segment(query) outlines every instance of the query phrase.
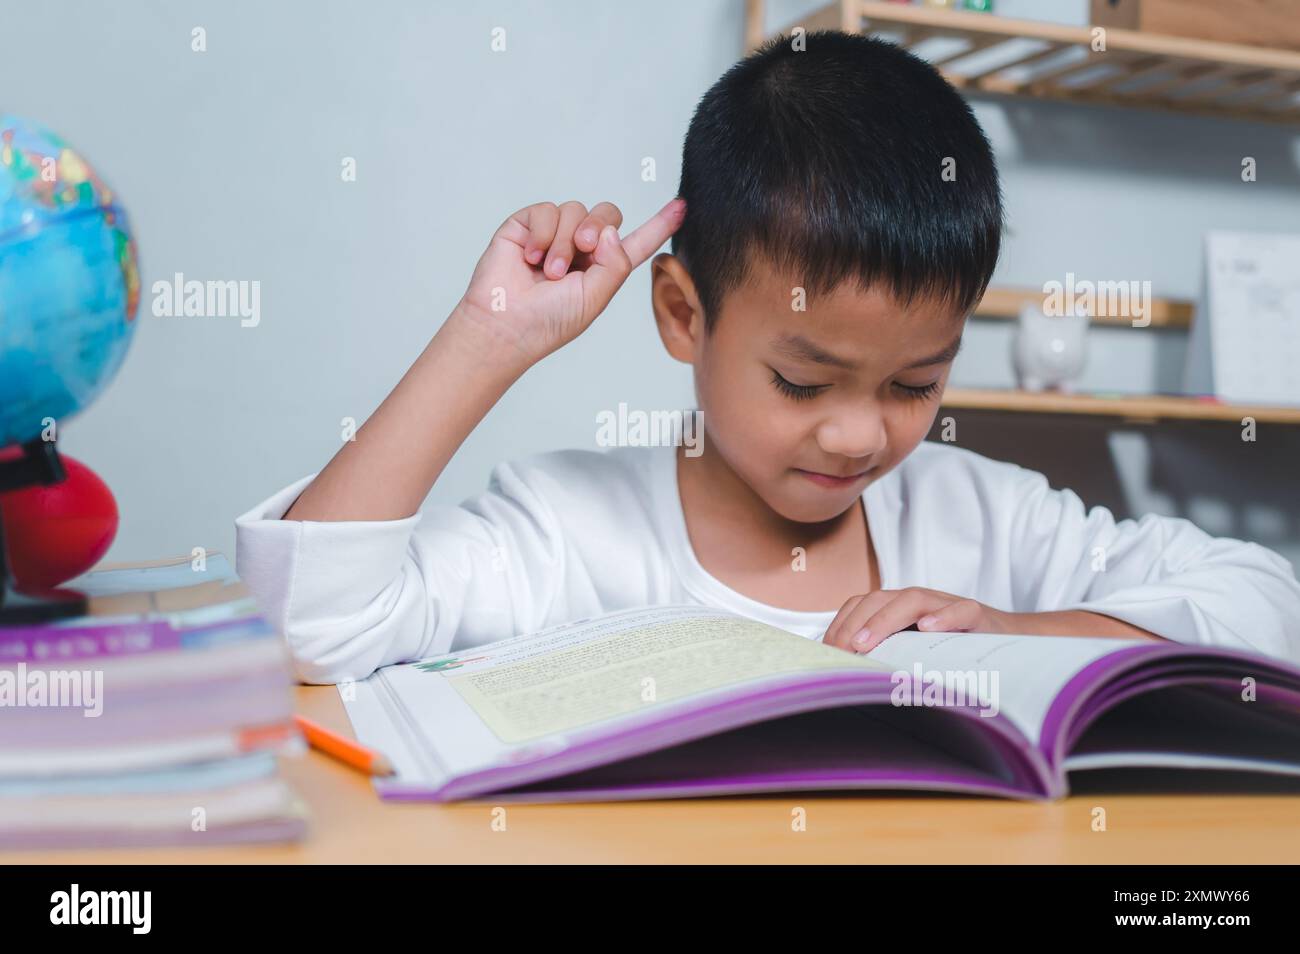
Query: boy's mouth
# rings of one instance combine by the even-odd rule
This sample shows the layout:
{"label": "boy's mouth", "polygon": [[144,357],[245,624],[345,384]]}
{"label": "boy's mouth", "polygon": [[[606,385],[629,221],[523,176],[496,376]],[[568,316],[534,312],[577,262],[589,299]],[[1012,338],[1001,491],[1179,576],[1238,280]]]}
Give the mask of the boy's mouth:
{"label": "boy's mouth", "polygon": [[819,486],[835,489],[848,487],[858,482],[869,475],[876,468],[872,467],[864,471],[846,476],[842,476],[795,468],[795,472]]}

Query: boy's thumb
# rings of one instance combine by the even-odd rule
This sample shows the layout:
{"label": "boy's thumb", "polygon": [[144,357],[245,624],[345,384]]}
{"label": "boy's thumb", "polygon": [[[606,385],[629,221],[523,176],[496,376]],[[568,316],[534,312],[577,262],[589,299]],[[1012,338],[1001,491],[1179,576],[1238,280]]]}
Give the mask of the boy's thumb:
{"label": "boy's thumb", "polygon": [[606,247],[605,264],[617,271],[630,272],[633,266],[616,227],[612,225],[606,225],[601,234],[600,240]]}
{"label": "boy's thumb", "polygon": [[614,226],[606,225],[600,233],[593,263],[584,274],[587,287],[598,307],[603,308],[617,291],[631,270],[630,261]]}

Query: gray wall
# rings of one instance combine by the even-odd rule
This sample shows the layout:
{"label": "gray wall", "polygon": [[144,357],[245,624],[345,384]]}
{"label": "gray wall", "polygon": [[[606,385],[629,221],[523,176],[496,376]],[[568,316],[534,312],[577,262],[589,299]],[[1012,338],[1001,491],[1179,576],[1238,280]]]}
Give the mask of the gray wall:
{"label": "gray wall", "polygon": [[[322,466],[339,444],[341,417],[366,418],[398,379],[454,304],[491,232],[510,211],[538,199],[618,202],[632,224],[652,213],[676,191],[681,140],[698,97],[741,54],[742,0],[674,0],[652,4],[461,2],[78,2],[6,3],[0,13],[0,87],[5,108],[56,128],[93,161],[128,204],[140,244],[145,290],[158,278],[258,280],[262,286],[262,321],[247,329],[235,319],[155,319],[145,294],[137,340],[117,380],[89,411],[65,424],[63,447],[100,473],[118,496],[124,519],[110,559],[141,559],[205,546],[233,550],[233,517],[279,487]],[[1300,139],[1285,128],[1138,112],[987,101],[976,108],[1000,155],[1011,229],[996,283],[1031,287],[1065,276],[1151,280],[1156,296],[1195,297],[1200,284],[1201,233],[1208,228],[1295,229],[1300,221]],[[594,446],[596,411],[617,406],[680,407],[690,401],[690,373],[661,352],[648,306],[648,273],[641,271],[586,336],[529,373],[470,438],[429,499],[456,501],[480,488],[492,463],[557,446]],[[1278,490],[1260,504],[1260,462],[1214,433],[1148,441],[1137,435],[1115,439],[1127,509],[1193,513],[1214,532],[1245,531],[1296,558],[1296,519]],[[1084,387],[1140,392],[1177,387],[1184,345],[1181,333],[1097,330]],[[953,378],[957,386],[1009,386],[1009,325],[975,322]],[[1002,13],[1077,23],[1086,21],[1086,0],[998,2]],[[782,25],[810,4],[774,3],[770,26]],[[1245,186],[1238,175],[1243,154],[1257,157],[1260,181]],[[1009,450],[1050,439],[1010,425]],[[1205,472],[1207,480],[1174,493],[1167,475]],[[488,49],[493,27],[507,29],[507,52]],[[341,182],[341,160],[356,157],[358,181]],[[191,51],[191,28],[206,29],[207,53]],[[641,181],[642,157],[657,161],[658,182]],[[1065,474],[1082,489],[1094,476],[1083,466]],[[1072,435],[1051,425],[1064,446]]]}

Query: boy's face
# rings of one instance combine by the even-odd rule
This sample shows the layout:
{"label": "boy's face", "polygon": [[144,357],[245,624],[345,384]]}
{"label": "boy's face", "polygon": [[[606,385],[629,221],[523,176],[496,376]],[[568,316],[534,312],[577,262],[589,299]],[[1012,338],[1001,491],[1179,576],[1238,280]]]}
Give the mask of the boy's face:
{"label": "boy's face", "polygon": [[697,396],[707,434],[703,454],[717,456],[760,497],[774,512],[792,521],[810,523],[834,519],[853,505],[865,488],[901,462],[930,431],[964,327],[964,317],[931,302],[919,301],[904,310],[889,294],[875,289],[865,293],[850,283],[807,304],[805,312],[792,309],[794,282],[766,268],[754,267],[746,284],[727,295],[712,332],[690,336]]}

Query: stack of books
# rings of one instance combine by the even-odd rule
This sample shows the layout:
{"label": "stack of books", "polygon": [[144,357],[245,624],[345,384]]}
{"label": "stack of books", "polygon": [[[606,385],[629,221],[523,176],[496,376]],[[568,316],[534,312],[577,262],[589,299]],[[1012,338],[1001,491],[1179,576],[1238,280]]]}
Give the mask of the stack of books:
{"label": "stack of books", "polygon": [[304,744],[293,723],[291,673],[285,647],[223,557],[213,554],[197,570],[189,558],[123,566],[89,573],[65,585],[89,596],[88,615],[41,625],[0,626],[0,848],[94,847],[113,845],[182,844],[294,840],[306,832],[306,811],[279,773],[278,755],[301,753]]}

